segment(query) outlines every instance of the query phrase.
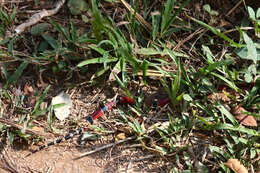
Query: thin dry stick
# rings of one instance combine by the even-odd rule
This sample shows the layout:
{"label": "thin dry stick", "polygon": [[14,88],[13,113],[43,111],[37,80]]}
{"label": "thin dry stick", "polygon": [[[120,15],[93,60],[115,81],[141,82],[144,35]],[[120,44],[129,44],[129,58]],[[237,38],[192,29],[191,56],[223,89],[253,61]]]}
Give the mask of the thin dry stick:
{"label": "thin dry stick", "polygon": [[[20,125],[15,123],[15,122],[10,121],[3,118],[0,118],[0,123],[6,124],[16,128],[20,130],[22,130],[24,127]],[[29,133],[39,136],[50,136],[45,133],[38,131],[29,129],[25,129],[26,134],[27,133]]]}
{"label": "thin dry stick", "polygon": [[203,32],[204,32],[205,29],[201,29],[201,28],[195,31],[195,32],[191,34],[183,40],[178,43],[172,50],[174,51],[174,50],[179,48],[180,47],[186,42],[193,38],[194,36],[199,34]]}
{"label": "thin dry stick", "polygon": [[115,143],[111,143],[95,149],[93,150],[82,154],[78,157],[72,160],[77,160],[82,158],[86,156],[100,151],[114,146],[128,141],[136,139],[136,136],[132,136],[125,139],[121,140],[119,140],[119,141]]}
{"label": "thin dry stick", "polygon": [[149,32],[152,31],[152,27],[149,23],[145,21],[143,17],[134,10],[125,0],[120,0],[123,5],[134,15],[136,15],[137,20],[146,28]]}
{"label": "thin dry stick", "polygon": [[50,10],[46,10],[44,9],[38,13],[35,14],[30,17],[26,22],[21,24],[15,28],[15,30],[16,34],[14,35],[17,35],[23,32],[26,28],[35,24],[39,22],[42,18],[46,17],[51,16],[57,13],[61,7],[62,7],[65,2],[65,0],[61,0],[57,2],[54,6],[55,8]]}
{"label": "thin dry stick", "polygon": [[239,5],[244,1],[242,0],[240,0],[227,14],[224,16],[229,16]]}

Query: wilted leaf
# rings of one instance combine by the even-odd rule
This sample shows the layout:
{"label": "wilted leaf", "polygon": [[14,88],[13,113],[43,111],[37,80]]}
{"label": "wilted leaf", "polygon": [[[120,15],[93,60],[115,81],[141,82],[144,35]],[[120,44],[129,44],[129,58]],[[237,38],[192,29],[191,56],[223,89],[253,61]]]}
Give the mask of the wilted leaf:
{"label": "wilted leaf", "polygon": [[63,92],[61,92],[61,93],[52,99],[52,103],[51,103],[54,108],[54,112],[57,118],[62,121],[69,116],[70,112],[70,109],[72,105],[72,102],[69,95]]}
{"label": "wilted leaf", "polygon": [[121,73],[120,62],[121,61],[118,61],[115,66],[114,66],[112,71],[109,76],[109,80],[111,81],[116,80],[114,74],[116,74],[117,75],[120,71]]}
{"label": "wilted leaf", "polygon": [[248,170],[242,165],[238,159],[229,159],[225,164],[228,168],[232,169],[234,172],[239,173],[248,173]]}
{"label": "wilted leaf", "polygon": [[232,113],[235,117],[242,125],[253,127],[257,127],[257,122],[255,118],[256,117],[254,117],[250,115],[245,115],[247,114],[243,113],[247,111],[242,107],[240,106],[236,106],[232,111]]}

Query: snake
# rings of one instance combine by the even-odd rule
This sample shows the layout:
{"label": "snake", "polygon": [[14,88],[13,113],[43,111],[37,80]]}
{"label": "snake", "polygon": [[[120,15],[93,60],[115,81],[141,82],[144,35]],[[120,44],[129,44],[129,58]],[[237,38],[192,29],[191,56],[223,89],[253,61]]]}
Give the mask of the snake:
{"label": "snake", "polygon": [[[93,124],[95,120],[96,120],[103,115],[111,110],[118,105],[122,104],[133,105],[135,104],[134,99],[128,96],[119,96],[121,97],[117,97],[117,99],[113,101],[111,101],[101,106],[100,107],[99,109],[94,112],[89,116],[85,117],[86,120],[89,125]],[[54,145],[58,144],[64,141],[66,141],[74,137],[74,136],[83,134],[86,131],[85,128],[81,127],[77,129],[70,132],[63,137],[61,138],[59,138],[48,143],[40,146],[38,149],[34,150],[25,157],[27,157],[34,153],[35,153],[51,146]],[[157,107],[161,107],[169,103],[172,100],[168,97],[165,97],[165,98],[158,100],[154,100],[151,102],[151,106],[155,108]]]}

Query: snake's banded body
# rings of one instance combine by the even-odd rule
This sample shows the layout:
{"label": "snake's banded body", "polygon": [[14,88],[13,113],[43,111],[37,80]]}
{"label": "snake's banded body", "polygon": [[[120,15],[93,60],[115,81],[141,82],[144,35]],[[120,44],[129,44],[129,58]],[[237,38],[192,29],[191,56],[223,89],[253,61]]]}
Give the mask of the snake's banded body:
{"label": "snake's banded body", "polygon": [[[127,104],[132,105],[134,104],[134,100],[131,98],[127,96],[123,96],[125,97],[119,97],[114,101],[109,102],[93,113],[89,116],[85,118],[87,120],[88,124],[93,124],[93,122],[105,113],[110,111],[110,110],[118,104]],[[54,145],[58,144],[64,141],[66,141],[72,138],[77,135],[80,135],[85,131],[84,128],[80,128],[76,130],[74,130],[66,135],[65,136],[65,137],[57,139],[53,141],[41,146],[36,150],[32,151],[32,153],[28,154],[26,157],[32,154],[51,146]],[[170,102],[170,98],[166,98],[159,101],[154,101],[151,106],[156,107],[160,107]]]}

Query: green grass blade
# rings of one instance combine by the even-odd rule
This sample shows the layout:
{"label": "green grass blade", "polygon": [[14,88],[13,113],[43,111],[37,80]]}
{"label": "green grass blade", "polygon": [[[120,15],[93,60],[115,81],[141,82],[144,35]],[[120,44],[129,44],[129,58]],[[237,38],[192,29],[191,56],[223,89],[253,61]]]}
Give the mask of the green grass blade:
{"label": "green grass blade", "polygon": [[95,36],[97,40],[101,41],[103,39],[102,32],[105,30],[104,21],[100,12],[98,9],[97,3],[96,0],[92,0],[91,2],[92,6],[92,14],[94,18],[95,19],[91,21],[93,31]]}
{"label": "green grass blade", "polygon": [[18,79],[22,74],[25,68],[28,66],[29,62],[25,61],[22,63],[21,63],[17,69],[11,77],[7,79],[7,82],[5,86],[5,89],[7,89],[10,84],[18,80]]}
{"label": "green grass blade", "polygon": [[158,34],[160,25],[160,14],[152,14],[152,40],[154,41],[156,38]]}
{"label": "green grass blade", "polygon": [[166,26],[170,24],[169,22],[171,18],[171,16],[174,6],[174,0],[167,0],[167,1],[162,17],[161,30],[161,34],[164,33],[164,32],[166,28]]}
{"label": "green grass blade", "polygon": [[252,129],[244,128],[246,127],[237,126],[235,127],[230,124],[225,123],[222,123],[214,125],[214,129],[219,130],[230,130],[239,132],[249,134],[247,135],[259,136],[260,138],[260,133],[257,131]]}
{"label": "green grass blade", "polygon": [[99,47],[98,47],[95,45],[89,45],[90,48],[96,51],[102,55],[105,55],[103,54],[107,51],[103,49]]}
{"label": "green grass blade", "polygon": [[54,26],[57,31],[61,32],[66,39],[66,40],[70,41],[71,40],[70,35],[68,29],[67,29],[63,27],[62,27],[55,22],[51,19],[50,18],[50,23]]}
{"label": "green grass blade", "polygon": [[209,73],[220,79],[224,81],[226,84],[237,92],[241,92],[239,88],[236,86],[234,82],[232,82],[221,75],[220,75],[216,73],[213,72]]}
{"label": "green grass blade", "polygon": [[231,46],[239,48],[243,47],[243,45],[242,45],[238,43],[237,43],[227,36],[219,31],[219,30],[207,24],[192,17],[189,17],[190,19],[199,24],[210,30],[212,32],[218,36],[229,42],[231,45]]}
{"label": "green grass blade", "polygon": [[144,85],[148,84],[147,83],[146,78],[147,80],[147,72],[149,64],[150,63],[146,60],[144,60],[143,63],[142,72],[143,70],[143,75]]}
{"label": "green grass blade", "polygon": [[35,117],[33,118],[36,118],[35,113],[39,111],[40,107],[41,104],[46,96],[46,95],[50,88],[50,84],[44,91],[43,94],[41,94],[40,98],[38,100],[35,105],[33,110],[31,114]]}
{"label": "green grass blade", "polygon": [[49,90],[51,86],[49,85],[44,91],[40,97],[39,100],[38,99],[33,109],[32,114],[34,117],[35,115],[35,113],[39,111],[40,107],[41,104],[46,96],[46,95]]}
{"label": "green grass blade", "polygon": [[118,58],[107,58],[101,57],[99,58],[94,58],[86,60],[78,64],[77,67],[80,67],[91,64],[97,64],[104,63],[102,64],[107,63],[114,62],[118,61]]}
{"label": "green grass blade", "polygon": [[231,121],[234,126],[239,126],[239,124],[232,114],[222,105],[220,103],[216,103],[216,106],[222,114],[223,114]]}
{"label": "green grass blade", "polygon": [[46,34],[42,34],[42,36],[48,43],[53,49],[58,49],[59,48],[57,40],[52,37],[51,36]]}

